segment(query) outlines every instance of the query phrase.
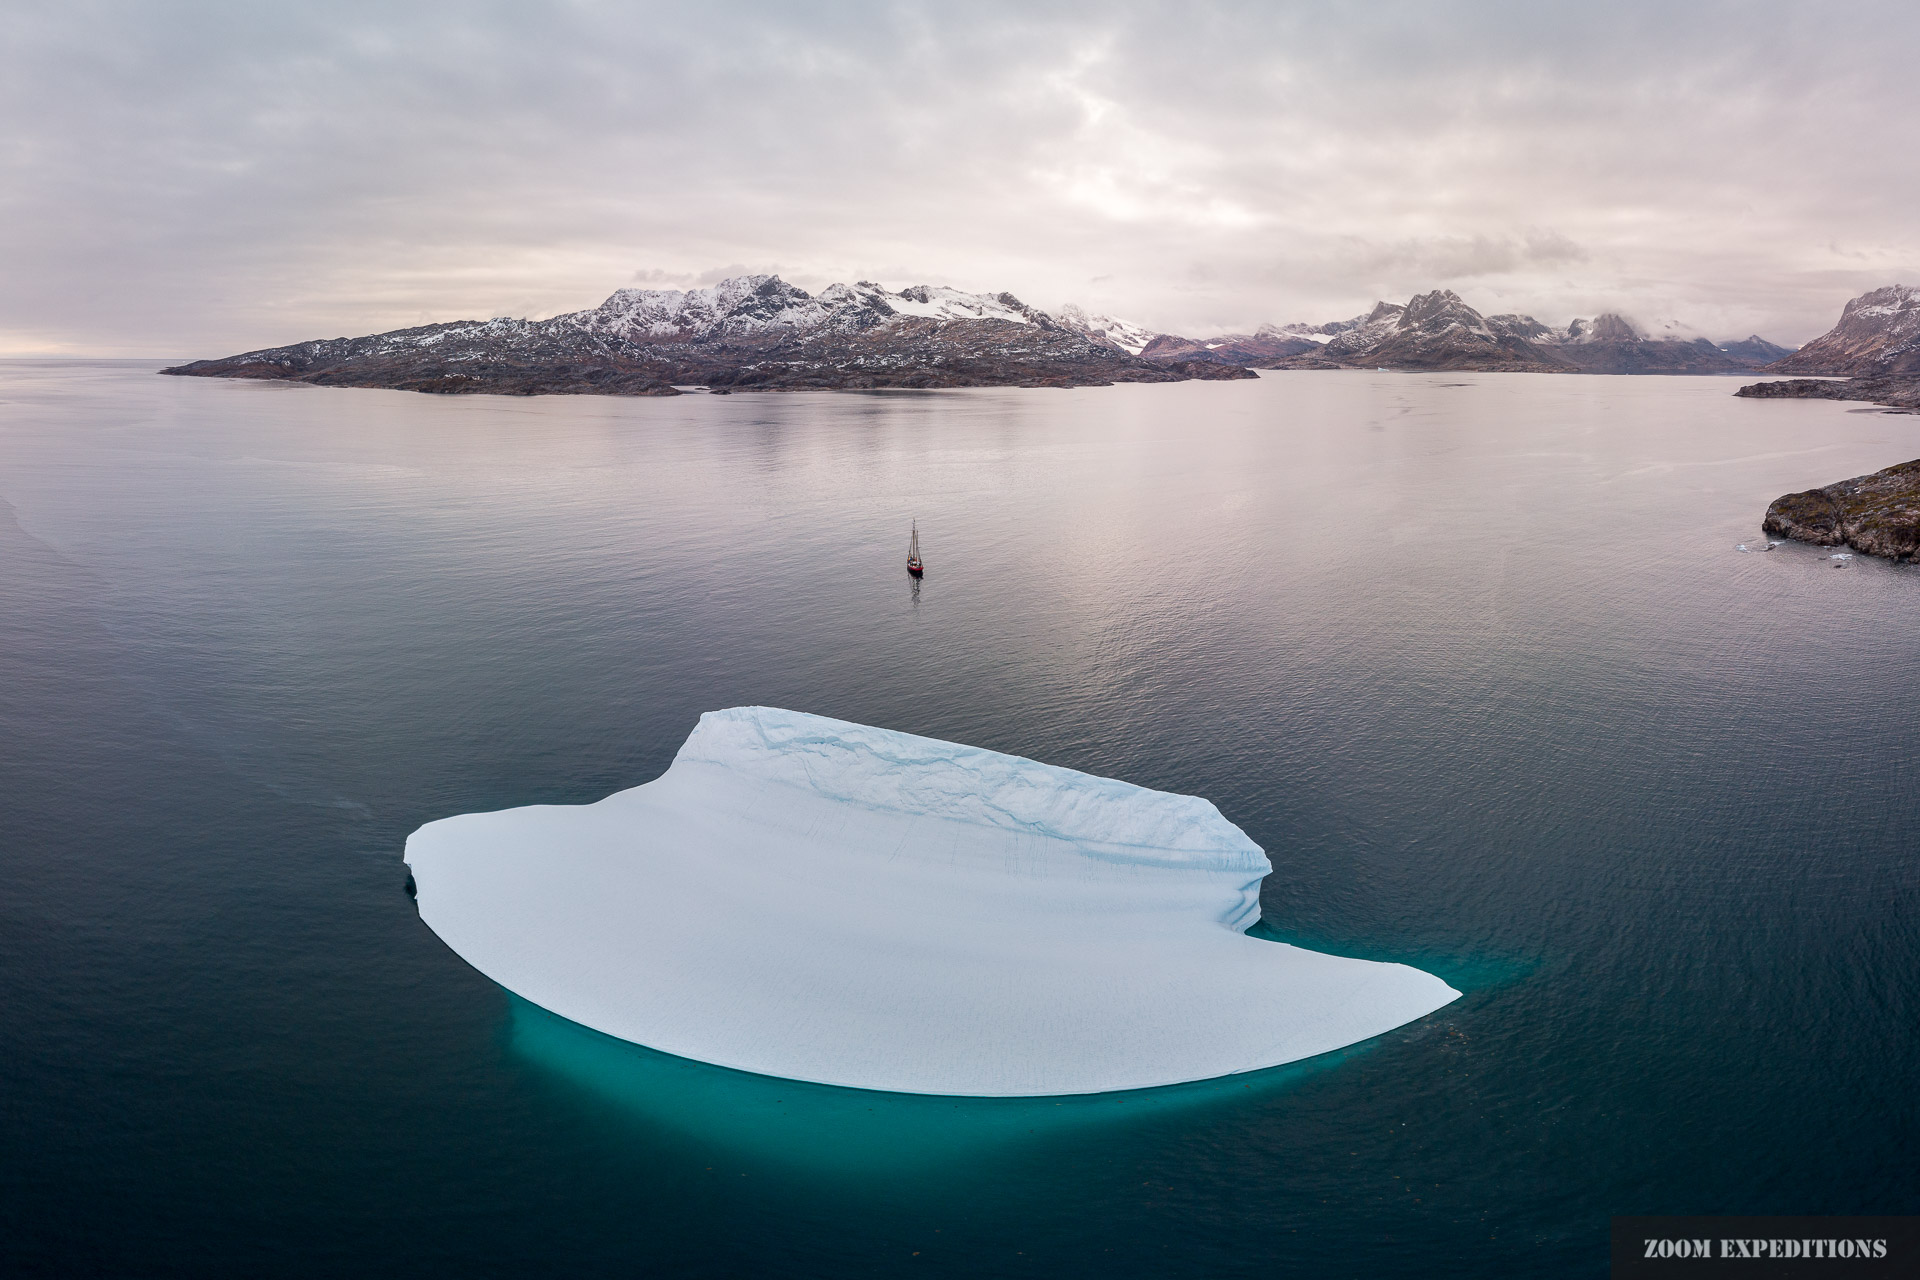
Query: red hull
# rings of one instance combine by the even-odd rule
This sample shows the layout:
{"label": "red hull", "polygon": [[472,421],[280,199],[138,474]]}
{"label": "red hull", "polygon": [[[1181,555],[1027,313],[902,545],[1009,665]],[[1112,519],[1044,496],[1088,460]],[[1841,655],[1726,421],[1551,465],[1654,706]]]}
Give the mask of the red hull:
{"label": "red hull", "polygon": [[909,563],[907,567],[910,576],[917,578],[923,576],[925,567]]}

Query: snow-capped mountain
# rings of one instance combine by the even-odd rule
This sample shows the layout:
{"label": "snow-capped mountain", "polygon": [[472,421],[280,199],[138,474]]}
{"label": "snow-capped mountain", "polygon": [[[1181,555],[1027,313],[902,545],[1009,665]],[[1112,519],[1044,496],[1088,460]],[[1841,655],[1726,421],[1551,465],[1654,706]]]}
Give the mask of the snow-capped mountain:
{"label": "snow-capped mountain", "polygon": [[1416,296],[1404,305],[1381,302],[1362,317],[1320,326],[1290,325],[1280,332],[1303,333],[1311,329],[1331,335],[1320,350],[1281,362],[1278,367],[1363,367],[1611,373],[1730,373],[1752,368],[1763,362],[1754,352],[1772,346],[1755,337],[1761,348],[1730,350],[1718,347],[1676,322],[1663,322],[1652,336],[1616,312],[1577,320],[1560,330],[1522,313],[1481,314],[1450,290],[1439,290]]}
{"label": "snow-capped mountain", "polygon": [[944,286],[919,285],[894,292],[872,282],[832,285],[816,296],[771,275],[753,275],[694,290],[620,289],[595,308],[538,321],[507,319],[432,325],[353,339],[320,340],[183,365],[166,372],[197,376],[264,378],[442,392],[672,394],[677,383],[729,389],[1070,385],[1254,376],[1245,369],[1208,362],[1141,361],[1126,345],[1144,332],[1092,335],[1028,306],[1009,293],[973,294]]}
{"label": "snow-capped mountain", "polygon": [[1699,337],[1679,337],[1694,332],[1676,322],[1664,322],[1652,336],[1618,313],[1574,320],[1566,329],[1556,329],[1524,314],[1483,315],[1450,290],[1438,290],[1416,296],[1404,304],[1377,302],[1369,311],[1347,320],[1315,324],[1262,325],[1254,334],[1228,334],[1206,340],[1160,334],[1141,350],[1148,359],[1215,360],[1258,368],[1335,368],[1340,367],[1624,373],[1727,373],[1753,368],[1769,357],[1758,354],[1772,346],[1755,337],[1758,348],[1727,351]]}
{"label": "snow-capped mountain", "polygon": [[1868,292],[1847,302],[1839,322],[1827,333],[1765,368],[1765,372],[1843,375],[1920,374],[1920,288],[1896,284]]}
{"label": "snow-capped mountain", "polygon": [[[772,275],[748,275],[694,290],[619,289],[597,307],[538,321],[503,318],[426,326],[357,338],[320,340],[183,365],[167,372],[453,392],[671,394],[677,384],[727,389],[1094,384],[1251,376],[1250,368],[1373,368],[1648,373],[1729,373],[1752,369],[1785,352],[1757,336],[1718,347],[1679,322],[1659,322],[1651,333],[1615,312],[1554,329],[1523,313],[1481,314],[1449,289],[1423,293],[1402,304],[1381,302],[1350,320],[1261,326],[1255,331],[1194,340],[1070,306],[1051,316],[1006,293],[980,294],[929,284],[893,290],[871,281],[832,285],[813,295]],[[1852,300],[1834,332],[1770,367],[1769,372],[1920,372],[1920,290],[1895,285]]]}
{"label": "snow-capped mountain", "polygon": [[[995,320],[1023,324],[1045,322],[1047,316],[1021,302],[1010,293],[991,295],[970,294],[950,287],[918,285],[891,294],[879,285],[864,282],[851,288],[868,304],[902,316],[911,316],[945,321],[962,320]],[[830,286],[822,295],[831,294],[848,286]]]}
{"label": "snow-capped mountain", "polygon": [[1153,335],[1140,351],[1144,357],[1156,360],[1203,360],[1256,368],[1298,367],[1301,358],[1312,357],[1338,337],[1367,323],[1371,317],[1364,315],[1352,319],[1322,324],[1291,323],[1284,325],[1262,324],[1252,333],[1228,333],[1201,340],[1172,334]]}
{"label": "snow-capped mountain", "polygon": [[1564,334],[1548,339],[1571,345],[1585,345],[1604,342],[1639,342],[1647,339],[1630,321],[1615,313],[1605,313],[1591,320],[1579,318],[1572,320]]}
{"label": "snow-capped mountain", "polygon": [[1253,334],[1231,333],[1208,339],[1192,339],[1169,334],[1156,335],[1143,349],[1142,354],[1152,360],[1199,360],[1252,367],[1273,367],[1279,362],[1316,350],[1329,339],[1325,336],[1306,337],[1269,324],[1260,326]]}
{"label": "snow-capped mountain", "polygon": [[1536,345],[1495,327],[1451,290],[1438,290],[1412,297],[1403,307],[1380,302],[1361,323],[1334,336],[1324,349],[1323,357],[1349,363],[1400,368],[1549,369],[1561,366]]}
{"label": "snow-capped mountain", "polygon": [[1754,334],[1744,339],[1720,345],[1721,350],[1730,357],[1750,367],[1756,368],[1792,354],[1792,349],[1777,345]]}
{"label": "snow-capped mountain", "polygon": [[685,291],[619,288],[597,308],[556,317],[547,324],[615,335],[631,341],[691,341],[714,337],[748,337],[775,328],[805,329],[820,325],[832,307],[772,275],[753,275],[725,280],[709,288]]}
{"label": "snow-capped mountain", "polygon": [[1604,313],[1591,319],[1576,318],[1565,331],[1534,340],[1550,348],[1555,356],[1583,372],[1624,374],[1643,373],[1680,373],[1703,374],[1740,372],[1755,367],[1757,362],[1732,354],[1701,336],[1692,328],[1674,321],[1659,322],[1650,333],[1618,313]]}
{"label": "snow-capped mountain", "polygon": [[1486,322],[1490,330],[1500,336],[1514,338],[1529,342],[1551,342],[1559,340],[1563,335],[1529,315],[1506,313],[1486,317]]}
{"label": "snow-capped mountain", "polygon": [[1362,357],[1397,331],[1405,306],[1378,301],[1370,311],[1347,322],[1345,327],[1331,337],[1324,350],[1325,357],[1332,360],[1342,360]]}
{"label": "snow-capped mountain", "polygon": [[757,275],[728,279],[710,288],[687,291],[620,289],[597,308],[559,317],[554,320],[586,331],[616,334],[634,341],[707,341],[715,339],[751,340],[777,330],[858,332],[899,318],[917,318],[944,321],[990,320],[1027,326],[1047,318],[1010,294],[978,295],[943,286],[917,285],[894,293],[873,282],[830,285],[815,297],[775,276]]}
{"label": "snow-capped mountain", "polygon": [[1062,325],[1095,340],[1103,342],[1130,355],[1138,356],[1148,344],[1160,335],[1138,324],[1104,315],[1091,315],[1078,305],[1068,304],[1055,313],[1054,318]]}
{"label": "snow-capped mountain", "polygon": [[1257,334],[1270,334],[1290,338],[1300,338],[1321,346],[1327,344],[1338,334],[1361,323],[1362,317],[1354,320],[1315,325],[1297,322],[1279,326],[1268,324],[1259,327]]}

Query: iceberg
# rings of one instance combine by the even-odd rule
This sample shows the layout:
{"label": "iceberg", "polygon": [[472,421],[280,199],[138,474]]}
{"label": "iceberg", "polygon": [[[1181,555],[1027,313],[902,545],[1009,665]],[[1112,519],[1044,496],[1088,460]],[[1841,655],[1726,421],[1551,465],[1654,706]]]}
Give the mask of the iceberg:
{"label": "iceberg", "polygon": [[406,841],[421,919],[473,968],[534,1005],[605,1034],[678,1056],[764,1075],[866,1089],[933,1095],[1032,1096],[1098,1093],[1196,1081],[1289,1063],[1371,1038],[1441,1008],[1460,994],[1435,976],[1408,966],[1341,957],[1247,936],[1270,865],[1263,851],[1204,798],[1164,793],[992,751],[772,707],[742,707],[706,713],[661,778],[584,806],[533,806],[431,821]]}

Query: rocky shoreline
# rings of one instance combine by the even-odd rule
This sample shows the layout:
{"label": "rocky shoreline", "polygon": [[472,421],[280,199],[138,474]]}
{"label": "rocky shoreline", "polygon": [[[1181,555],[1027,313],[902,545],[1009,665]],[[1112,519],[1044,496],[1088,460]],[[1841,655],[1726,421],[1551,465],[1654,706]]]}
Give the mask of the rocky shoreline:
{"label": "rocky shoreline", "polygon": [[1763,523],[1764,532],[1824,546],[1846,545],[1861,553],[1901,561],[1912,561],[1920,551],[1920,458],[1869,475],[1853,478],[1815,489],[1784,495],[1770,504]]}
{"label": "rocky shoreline", "polygon": [[1799,378],[1741,386],[1735,393],[1738,397],[1784,399],[1824,399],[1875,403],[1893,412],[1920,413],[1920,377],[1895,375],[1851,377],[1847,380]]}
{"label": "rocky shoreline", "polygon": [[[1832,330],[1765,368],[1762,372],[1824,375],[1745,385],[1734,394],[1751,399],[1819,399],[1873,403],[1890,412],[1920,413],[1920,289],[1895,284],[1850,299]],[[1920,551],[1920,459],[1815,489],[1783,495],[1770,505],[1762,523],[1767,533],[1823,546],[1846,545],[1864,554],[1910,563]]]}

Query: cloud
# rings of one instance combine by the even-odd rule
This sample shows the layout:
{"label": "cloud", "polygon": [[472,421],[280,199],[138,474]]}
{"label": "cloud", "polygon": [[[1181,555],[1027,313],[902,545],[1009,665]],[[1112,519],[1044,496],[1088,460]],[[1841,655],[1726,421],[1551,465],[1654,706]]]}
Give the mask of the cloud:
{"label": "cloud", "polygon": [[13,345],[194,356],[435,319],[577,309],[628,283],[680,288],[746,269],[776,270],[807,288],[856,277],[1010,290],[1045,306],[1072,300],[1178,332],[1350,315],[1377,297],[1452,286],[1482,307],[1565,318],[1603,296],[1634,312],[1797,341],[1827,328],[1850,292],[1920,273],[1920,172],[1903,162],[1920,141],[1919,11],[1887,3],[1855,5],[1843,25],[1804,5],[1239,4],[691,6],[595,3],[254,5],[187,1],[163,7],[111,2],[21,8],[0,31],[0,322]]}
{"label": "cloud", "polygon": [[1540,270],[1585,262],[1589,256],[1583,248],[1565,236],[1549,231],[1535,231],[1517,235],[1440,236],[1376,244],[1357,238],[1343,239],[1336,261],[1345,272],[1364,279],[1430,280],[1434,287],[1468,282],[1482,277]]}

